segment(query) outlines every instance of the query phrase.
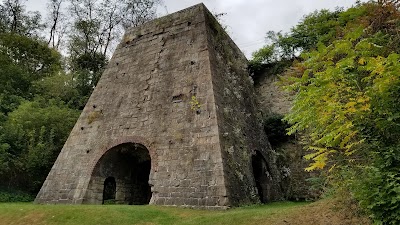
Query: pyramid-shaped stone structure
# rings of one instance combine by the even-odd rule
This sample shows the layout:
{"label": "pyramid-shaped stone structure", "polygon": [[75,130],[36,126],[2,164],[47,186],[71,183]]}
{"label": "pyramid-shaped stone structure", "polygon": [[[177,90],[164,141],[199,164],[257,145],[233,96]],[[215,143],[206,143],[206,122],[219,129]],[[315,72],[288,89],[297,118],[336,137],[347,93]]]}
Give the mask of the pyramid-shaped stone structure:
{"label": "pyramid-shaped stone structure", "polygon": [[173,205],[200,208],[222,208],[278,199],[280,195],[279,188],[279,178],[271,148],[258,120],[253,86],[247,70],[246,58],[202,3],[127,31],[84,109],[36,198],[38,203],[95,204],[109,203]]}

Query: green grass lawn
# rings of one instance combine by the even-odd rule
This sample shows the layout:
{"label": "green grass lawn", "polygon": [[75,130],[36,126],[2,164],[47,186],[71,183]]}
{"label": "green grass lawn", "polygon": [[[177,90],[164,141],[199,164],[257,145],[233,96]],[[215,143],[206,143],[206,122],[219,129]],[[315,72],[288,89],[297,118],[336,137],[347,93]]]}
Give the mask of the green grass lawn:
{"label": "green grass lawn", "polygon": [[122,225],[127,224],[210,224],[227,224],[231,225],[238,224],[263,224],[267,221],[272,222],[266,224],[277,224],[294,211],[306,205],[306,203],[302,203],[283,202],[281,203],[274,203],[267,205],[260,205],[237,208],[224,211],[213,211],[186,209],[172,207],[150,206],[105,205],[40,205],[29,203],[0,203],[0,224],[26,224],[28,225],[47,224],[51,225],[64,224],[72,225],[81,224],[89,225],[114,224]]}
{"label": "green grass lawn", "polygon": [[108,225],[113,224],[120,225],[131,224],[154,225],[166,225],[170,224],[179,225],[194,225],[198,224],[205,225],[287,225],[369,225],[371,223],[367,216],[359,215],[355,209],[349,208],[345,208],[342,202],[332,199],[326,199],[311,203],[278,202],[265,205],[256,205],[231,209],[224,211],[214,211],[187,209],[173,207],[153,206],[105,205],[41,205],[30,203],[0,203],[0,225],[81,225]]}

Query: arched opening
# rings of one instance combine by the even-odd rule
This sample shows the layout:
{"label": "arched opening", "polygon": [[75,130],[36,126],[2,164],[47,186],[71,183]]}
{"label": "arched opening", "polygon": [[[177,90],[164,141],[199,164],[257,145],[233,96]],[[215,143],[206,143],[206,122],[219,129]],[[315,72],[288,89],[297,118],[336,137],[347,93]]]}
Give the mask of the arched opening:
{"label": "arched opening", "polygon": [[151,196],[151,188],[149,184],[149,176],[151,168],[151,159],[148,151],[146,147],[140,144],[130,143],[124,143],[109,149],[100,159],[94,168],[88,189],[88,194],[86,195],[85,202],[98,204],[102,203],[129,204],[140,205],[149,203]]}
{"label": "arched opening", "polygon": [[102,204],[108,204],[113,203],[115,202],[116,190],[116,182],[114,177],[109,177],[105,179],[104,184],[103,195],[103,199]]}
{"label": "arched opening", "polygon": [[271,178],[271,174],[270,176],[268,165],[266,161],[260,152],[256,151],[256,154],[252,156],[252,165],[254,178],[259,197],[260,201],[264,203],[268,202],[268,196],[270,196],[270,185],[269,185]]}

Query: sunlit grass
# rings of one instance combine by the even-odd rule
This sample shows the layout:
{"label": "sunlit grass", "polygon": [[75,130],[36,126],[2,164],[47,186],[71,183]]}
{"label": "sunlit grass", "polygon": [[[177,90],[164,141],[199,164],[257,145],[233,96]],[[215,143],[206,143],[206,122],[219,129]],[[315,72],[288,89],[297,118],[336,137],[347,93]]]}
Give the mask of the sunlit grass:
{"label": "sunlit grass", "polygon": [[227,224],[231,225],[238,224],[278,224],[277,222],[282,221],[292,212],[306,205],[306,203],[302,203],[283,202],[264,205],[260,205],[236,208],[225,211],[214,211],[185,209],[172,207],[150,206],[106,205],[40,205],[29,203],[4,203],[0,204],[0,224],[28,224],[32,225],[45,224],[57,225],[60,224],[74,225],[79,224],[91,225],[114,224],[122,225],[127,224],[190,224]]}

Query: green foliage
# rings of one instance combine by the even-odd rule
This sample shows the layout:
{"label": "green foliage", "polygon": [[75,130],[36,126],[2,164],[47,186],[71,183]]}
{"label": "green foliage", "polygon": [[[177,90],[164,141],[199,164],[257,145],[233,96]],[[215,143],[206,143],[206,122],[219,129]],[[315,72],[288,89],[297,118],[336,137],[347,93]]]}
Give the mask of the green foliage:
{"label": "green foliage", "polygon": [[[107,62],[106,55],[98,49],[102,43],[98,39],[100,22],[93,19],[91,20],[76,20],[74,28],[75,32],[71,34],[69,46],[70,58],[70,65],[74,78],[77,82],[76,88],[78,91],[80,96],[87,100],[98,82]],[[84,100],[82,108],[86,102]]]}
{"label": "green foliage", "polygon": [[35,196],[32,195],[32,194],[20,191],[1,189],[0,190],[0,202],[31,202],[34,200]]}
{"label": "green foliage", "polygon": [[253,53],[251,63],[262,63],[267,64],[276,62],[282,60],[293,60],[302,50],[310,50],[314,48],[318,42],[326,43],[326,44],[333,40],[336,36],[336,28],[338,24],[338,18],[341,11],[339,8],[338,10],[331,12],[327,10],[316,11],[308,15],[306,15],[300,23],[291,29],[291,32],[287,33],[268,31],[266,37],[268,44],[257,51]]}
{"label": "green foliage", "polygon": [[362,173],[365,178],[360,181],[359,179],[355,180],[351,187],[355,194],[355,198],[359,200],[361,205],[372,213],[371,217],[378,223],[375,224],[387,224],[394,225],[399,223],[400,219],[400,166],[399,168],[400,160],[400,146],[391,146],[384,149],[380,149],[380,152],[374,152],[375,163],[372,166],[366,167]]}
{"label": "green foliage", "polygon": [[46,44],[31,38],[11,33],[0,34],[0,64],[2,65],[0,68],[0,112],[6,115],[17,107],[23,99],[31,99],[35,96],[31,89],[32,87],[32,82],[39,80],[46,77],[50,76],[61,69],[61,57],[59,53],[53,50],[48,48]]}
{"label": "green foliage", "polygon": [[388,0],[377,3],[366,3],[337,14],[337,24],[333,28],[337,33],[331,36],[336,38],[327,42],[326,36],[319,36],[316,48],[302,54],[300,62],[296,62],[286,73],[286,88],[296,94],[292,110],[285,118],[292,126],[288,129],[289,135],[300,131],[308,136],[303,141],[311,152],[305,158],[314,160],[306,170],[329,168],[332,183],[340,189],[351,191],[353,195],[370,214],[377,224],[398,224],[400,220],[400,194],[400,165],[399,161],[400,109],[400,61],[398,42],[395,46],[392,40],[399,40],[400,36],[392,23],[399,24],[400,16],[398,6]]}
{"label": "green foliage", "polygon": [[367,5],[360,4],[345,11],[342,8],[338,8],[334,11],[324,10],[316,11],[305,16],[303,18],[300,22],[287,33],[268,31],[266,37],[267,42],[268,44],[252,54],[252,58],[250,61],[250,65],[251,71],[255,71],[255,73],[262,70],[264,64],[272,64],[281,66],[276,70],[279,74],[292,65],[287,63],[281,64],[280,62],[293,62],[301,52],[315,49],[319,43],[326,45],[328,45],[337,38],[341,36],[349,23],[358,19],[367,14]]}
{"label": "green foliage", "polygon": [[189,102],[191,110],[196,111],[200,109],[201,107],[201,105],[198,100],[196,96],[194,94],[191,98],[191,101]]}
{"label": "green foliage", "polygon": [[273,45],[269,45],[265,46],[260,49],[252,54],[252,62],[255,63],[271,63],[277,61],[277,59],[275,55],[275,50]]}
{"label": "green foliage", "polygon": [[84,106],[87,99],[85,96],[81,96],[78,89],[78,85],[79,79],[74,78],[75,74],[66,74],[61,72],[52,76],[43,78],[43,79],[33,82],[32,87],[33,92],[45,99],[54,99],[63,101],[68,106],[74,109],[78,109]]}
{"label": "green foliage", "polygon": [[[335,186],[334,192],[343,198],[343,204],[350,204],[356,200],[363,210],[361,213],[368,214],[375,222],[375,224],[399,224],[400,192],[400,171],[399,167],[400,157],[399,146],[392,146],[384,148],[380,147],[379,152],[375,151],[369,156],[373,157],[369,165],[347,165],[336,168],[334,173],[330,174],[331,185]],[[379,147],[374,145],[375,149]]]}
{"label": "green foliage", "polygon": [[[26,12],[25,0],[3,0],[0,6],[0,174],[1,184],[10,189],[27,191],[33,193],[37,192],[54,162],[79,114],[100,78],[105,67],[108,62],[106,57],[125,28],[143,23],[154,17],[155,9],[160,2],[157,0],[131,1],[101,0],[69,0],[68,17],[66,17],[61,4],[66,1],[51,0],[49,16],[49,26],[50,36],[47,44],[43,40],[45,36],[39,12]],[[60,53],[54,49],[48,47],[48,43],[57,48],[66,46],[69,53],[68,57],[62,58]],[[18,199],[24,198],[17,193],[5,194],[1,191],[0,198],[12,201],[13,194]],[[67,22],[73,26],[68,31],[68,39],[63,46]]]}
{"label": "green foliage", "polygon": [[3,0],[3,2],[0,6],[0,33],[15,33],[20,35],[32,37],[34,36],[38,36],[38,33],[43,30],[44,26],[41,22],[41,16],[39,12],[26,12],[23,0]]}
{"label": "green foliage", "polygon": [[302,50],[307,51],[315,48],[318,42],[325,44],[329,44],[337,35],[339,22],[339,18],[342,12],[342,9],[338,9],[332,12],[328,10],[324,10],[316,11],[308,15],[306,15],[300,23],[291,29],[289,37],[291,37],[293,47],[298,50]]}
{"label": "green foliage", "polygon": [[284,120],[283,122],[283,116],[274,114],[274,115],[267,116],[267,117],[263,119],[263,122],[264,130],[268,137],[268,139],[270,143],[274,148],[287,141],[290,137],[290,136],[286,134],[286,129],[290,127],[289,126]]}
{"label": "green foliage", "polygon": [[0,50],[1,54],[8,56],[11,61],[16,65],[25,69],[32,75],[31,80],[38,79],[61,69],[61,54],[54,50],[49,48],[46,43],[39,41],[39,40],[13,33],[4,33],[0,35]]}
{"label": "green foliage", "polygon": [[283,73],[286,69],[292,65],[293,60],[280,60],[282,61],[278,61],[271,63],[266,64],[254,61],[250,61],[249,64],[248,69],[253,80],[254,80],[254,84],[257,84],[264,76],[265,75],[275,75]]}
{"label": "green foliage", "polygon": [[399,57],[397,54],[391,54],[387,58],[379,56],[380,49],[367,38],[357,42],[360,36],[360,29],[348,34],[345,39],[335,41],[328,47],[321,45],[318,50],[303,55],[304,59],[302,66],[306,68],[301,77],[290,78],[291,84],[290,89],[299,91],[292,111],[286,118],[293,126],[289,129],[289,133],[307,130],[310,135],[310,148],[317,151],[308,156],[316,161],[309,169],[322,168],[325,164],[328,156],[332,154],[344,154],[350,157],[358,145],[364,142],[365,138],[360,129],[370,119],[376,123],[375,128],[380,128],[380,132],[387,130],[393,131],[389,126],[396,126],[391,124],[398,120],[397,113],[394,108],[398,97],[394,97],[387,91],[393,88],[397,89],[400,69],[397,62]]}
{"label": "green foliage", "polygon": [[279,56],[276,54],[274,45],[267,45],[259,50],[253,53],[253,58],[249,62],[249,71],[256,84],[258,80],[266,71],[269,74],[278,74],[282,73],[285,69],[291,65],[292,60],[279,60]]}
{"label": "green foliage", "polygon": [[[107,61],[106,56],[98,53],[83,53],[83,54],[70,57],[72,61],[71,63],[72,75],[76,83],[76,88],[80,96],[86,97],[87,100],[100,78],[106,65],[107,65]],[[87,102],[85,100],[84,104]]]}
{"label": "green foliage", "polygon": [[52,100],[48,101],[39,98],[34,101],[28,101],[24,102],[14,111],[9,113],[7,121],[2,125],[2,133],[0,137],[1,143],[2,158],[0,158],[4,167],[0,175],[2,180],[12,185],[24,188],[29,187],[28,191],[37,191],[40,187],[59,152],[61,149],[71,129],[75,123],[79,113],[75,110],[69,109],[60,102]]}
{"label": "green foliage", "polygon": [[[46,44],[33,38],[14,33],[0,33],[0,40],[0,88],[0,178],[9,188],[20,189],[27,191],[37,191],[40,186],[63,143],[77,116],[75,111],[67,108],[54,100],[47,102],[42,96],[33,101],[38,92],[34,87],[34,83],[44,82],[61,70],[61,57],[59,53],[48,48]],[[16,199],[20,199],[20,195],[15,193],[3,194],[4,199],[12,200],[11,195],[15,194]],[[53,92],[62,93],[61,88]],[[48,92],[46,96],[53,97]]]}

